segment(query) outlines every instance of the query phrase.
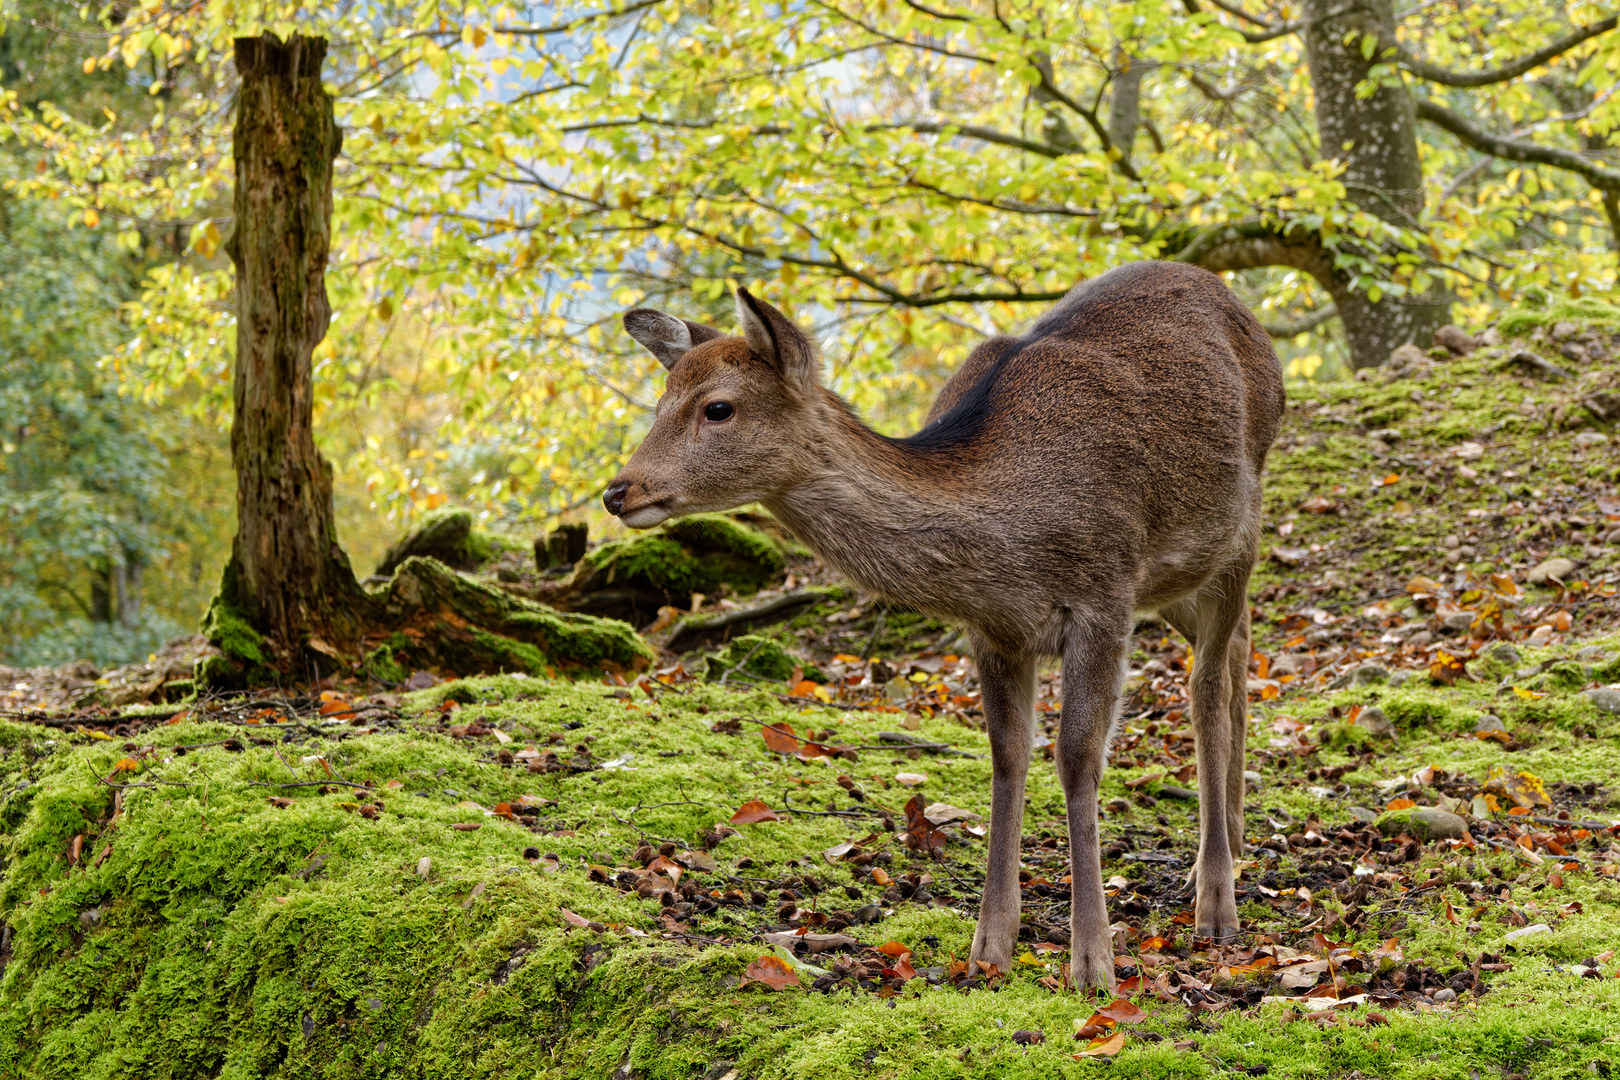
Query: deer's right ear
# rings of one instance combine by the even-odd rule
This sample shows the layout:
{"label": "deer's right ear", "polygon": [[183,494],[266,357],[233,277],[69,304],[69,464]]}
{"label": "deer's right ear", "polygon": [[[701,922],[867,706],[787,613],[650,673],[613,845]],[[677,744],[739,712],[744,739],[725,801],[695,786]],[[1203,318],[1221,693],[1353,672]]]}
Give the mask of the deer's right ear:
{"label": "deer's right ear", "polygon": [[667,368],[672,369],[685,354],[698,344],[722,336],[720,332],[702,324],[693,323],[663,312],[649,309],[633,309],[623,316],[623,325],[632,338],[645,347]]}
{"label": "deer's right ear", "polygon": [[757,356],[771,363],[788,379],[807,384],[816,383],[820,366],[815,346],[799,327],[774,307],[756,298],[745,289],[737,288],[736,295],[738,319],[751,351]]}

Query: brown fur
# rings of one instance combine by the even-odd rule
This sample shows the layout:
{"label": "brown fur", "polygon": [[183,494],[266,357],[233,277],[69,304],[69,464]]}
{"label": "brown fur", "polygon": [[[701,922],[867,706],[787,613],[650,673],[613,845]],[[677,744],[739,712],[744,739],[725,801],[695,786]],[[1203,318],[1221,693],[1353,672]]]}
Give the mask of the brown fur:
{"label": "brown fur", "polygon": [[[1068,803],[1072,874],[1072,972],[1081,984],[1112,987],[1113,967],[1097,842],[1097,790],[1118,705],[1129,636],[1137,613],[1156,610],[1196,646],[1190,693],[1199,762],[1200,850],[1195,869],[1197,934],[1228,941],[1238,930],[1230,863],[1241,852],[1248,632],[1247,583],[1261,531],[1261,472],[1284,406],[1279,366],[1267,334],[1215,275],[1180,264],[1142,263],[1116,269],[1076,288],[1021,338],[996,337],[981,344],[944,388],[922,433],[901,441],[878,436],[821,383],[814,347],[787,318],[739,290],[744,338],[712,337],[665,361],[672,368],[652,431],[604,497],[635,528],[677,513],[722,510],[758,500],[828,563],[866,590],[967,627],[980,673],[994,768],[989,866],[972,958],[1008,968],[1019,924],[1018,862],[1038,657],[1062,657],[1065,696],[1055,758]],[[680,336],[673,317],[638,311],[625,320],[638,340],[663,348]],[[708,403],[731,402],[735,415],[717,424],[704,418]]]}

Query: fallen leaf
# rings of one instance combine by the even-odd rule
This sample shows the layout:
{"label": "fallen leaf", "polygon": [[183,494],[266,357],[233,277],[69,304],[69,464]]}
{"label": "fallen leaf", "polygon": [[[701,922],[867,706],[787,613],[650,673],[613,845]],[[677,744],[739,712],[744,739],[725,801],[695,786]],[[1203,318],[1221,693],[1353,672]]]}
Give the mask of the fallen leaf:
{"label": "fallen leaf", "polygon": [[893,958],[897,958],[912,953],[911,947],[894,939],[876,947],[875,951],[882,953]]}
{"label": "fallen leaf", "polygon": [[1147,1018],[1147,1013],[1127,999],[1120,998],[1115,1000],[1105,1007],[1098,1010],[1096,1014],[1117,1023],[1126,1024],[1140,1023]]}
{"label": "fallen leaf", "polygon": [[449,826],[453,829],[466,832],[475,831],[481,828],[482,823],[454,823]]}
{"label": "fallen leaf", "polygon": [[789,724],[784,722],[776,725],[767,725],[761,729],[764,742],[769,750],[779,753],[797,753],[801,745],[800,741]]}
{"label": "fallen leaf", "polygon": [[803,987],[794,970],[785,961],[773,955],[766,955],[755,960],[749,965],[739,983],[739,987],[754,983],[763,985],[772,990],[780,991],[789,986]]}
{"label": "fallen leaf", "polygon": [[1119,1053],[1124,1045],[1124,1036],[1121,1032],[1111,1036],[1095,1038],[1088,1044],[1087,1048],[1074,1057],[1086,1057],[1113,1056]]}
{"label": "fallen leaf", "polygon": [[731,824],[748,824],[781,820],[779,816],[762,801],[758,800],[751,800],[741,805],[737,811],[730,818]]}
{"label": "fallen leaf", "polygon": [[903,772],[895,776],[896,781],[908,787],[917,786],[927,781],[927,774]]}

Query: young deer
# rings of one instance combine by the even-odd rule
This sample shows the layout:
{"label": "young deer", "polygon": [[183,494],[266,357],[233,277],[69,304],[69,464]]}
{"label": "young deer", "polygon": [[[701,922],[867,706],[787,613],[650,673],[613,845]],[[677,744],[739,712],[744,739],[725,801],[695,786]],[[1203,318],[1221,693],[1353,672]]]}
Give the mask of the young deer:
{"label": "young deer", "polygon": [[832,566],[869,592],[967,627],[978,668],[993,765],[988,871],[971,957],[1009,970],[1020,922],[1019,856],[1039,657],[1062,657],[1063,701],[1055,761],[1067,801],[1072,873],[1071,970],[1077,984],[1112,988],[1114,955],[1101,879],[1097,818],[1098,792],[1136,613],[1155,610],[1197,649],[1189,691],[1199,768],[1200,842],[1194,874],[1197,935],[1228,942],[1238,931],[1231,863],[1242,850],[1249,616],[1246,589],[1261,529],[1261,474],[1284,404],[1279,364],[1265,330],[1214,274],[1186,265],[1149,262],[1120,267],[1076,288],[1021,337],[994,337],[978,346],[942,391],[920,433],[899,440],[875,434],[821,381],[817,349],[791,320],[743,290],[736,292],[741,339],[653,310],[626,313],[624,327],[670,370],[652,430],[604,495],[605,507],[633,528],[648,528],[674,515],[760,503]]}

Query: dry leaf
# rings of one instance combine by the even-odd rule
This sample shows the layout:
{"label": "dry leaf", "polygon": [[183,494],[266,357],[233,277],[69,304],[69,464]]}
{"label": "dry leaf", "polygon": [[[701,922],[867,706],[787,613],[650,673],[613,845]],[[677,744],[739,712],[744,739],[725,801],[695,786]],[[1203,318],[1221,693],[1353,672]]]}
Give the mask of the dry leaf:
{"label": "dry leaf", "polygon": [[770,989],[780,991],[789,986],[803,986],[796,974],[788,964],[774,955],[767,955],[759,958],[749,965],[739,983],[739,987],[754,983],[764,985]]}
{"label": "dry leaf", "polygon": [[758,800],[751,800],[741,805],[737,811],[730,818],[731,824],[748,824],[781,820],[779,816],[762,801]]}
{"label": "dry leaf", "polygon": [[1085,1049],[1074,1057],[1085,1057],[1114,1056],[1122,1050],[1125,1041],[1123,1033],[1117,1033],[1111,1036],[1094,1038]]}

